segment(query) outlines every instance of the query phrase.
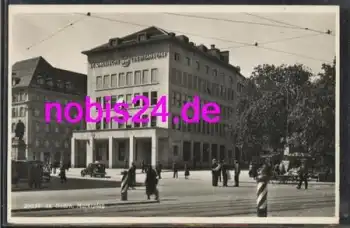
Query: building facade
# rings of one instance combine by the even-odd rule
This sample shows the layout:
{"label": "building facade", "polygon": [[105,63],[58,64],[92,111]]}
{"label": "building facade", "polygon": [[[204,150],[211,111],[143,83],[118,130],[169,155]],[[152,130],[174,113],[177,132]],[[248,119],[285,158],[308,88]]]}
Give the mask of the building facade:
{"label": "building facade", "polygon": [[[226,160],[231,163],[233,159],[239,158],[232,136],[232,126],[236,120],[236,107],[239,95],[243,88],[244,77],[240,74],[239,69],[229,64],[229,51],[222,52],[213,45],[209,49],[202,45],[196,46],[184,35],[177,36],[155,27],[151,27],[122,38],[111,39],[105,44],[84,52],[88,58],[88,95],[93,100],[101,104],[107,110],[109,101],[103,98],[110,96],[112,108],[116,101],[124,100],[129,106],[128,111],[132,117],[144,106],[145,110],[141,116],[150,119],[149,123],[119,123],[106,120],[106,111],[101,122],[95,123],[87,123],[87,130],[73,131],[72,144],[72,163],[77,167],[82,167],[97,160],[105,163],[110,167],[120,167],[128,165],[135,161],[138,165],[143,161],[147,164],[155,165],[158,161],[165,167],[169,167],[175,162],[180,165],[187,163],[191,166],[208,166],[213,158]],[[200,107],[209,102],[215,102],[221,106],[220,123],[213,124],[207,123],[202,120],[195,124],[187,124],[183,121],[174,124],[173,117],[180,116],[183,105],[187,102],[192,102],[195,95],[200,97]],[[160,116],[151,116],[152,110],[163,95],[166,102],[166,111],[169,115],[167,119],[162,120]],[[137,94],[147,97],[149,101],[148,108],[144,101],[132,101]],[[96,116],[96,109],[91,110],[91,116]],[[195,113],[188,111],[190,116]]]}
{"label": "building facade", "polygon": [[[19,119],[25,124],[25,131],[23,139],[26,145],[25,159],[30,160],[41,160],[47,162],[69,162],[71,155],[70,156],[72,130],[85,129],[84,121],[74,124],[64,122],[60,123],[56,122],[54,118],[59,114],[53,110],[51,114],[51,122],[47,123],[45,120],[45,102],[58,102],[62,104],[62,108],[69,102],[73,101],[83,103],[86,95],[86,75],[81,74],[56,68],[52,66],[43,57],[38,57],[17,62],[12,66],[12,137],[15,136],[15,128]],[[75,116],[74,109],[70,115]]]}

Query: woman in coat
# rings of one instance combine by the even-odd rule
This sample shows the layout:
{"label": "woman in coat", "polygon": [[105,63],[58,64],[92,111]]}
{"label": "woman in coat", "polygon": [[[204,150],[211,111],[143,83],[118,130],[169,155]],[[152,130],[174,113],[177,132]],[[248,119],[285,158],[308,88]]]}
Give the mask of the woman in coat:
{"label": "woman in coat", "polygon": [[185,179],[188,179],[188,177],[190,174],[189,169],[187,164],[185,164],[184,169],[185,174],[184,172],[185,176]]}
{"label": "woman in coat", "polygon": [[146,191],[147,199],[149,200],[151,195],[155,195],[155,200],[159,201],[159,193],[157,187],[158,181],[157,176],[158,176],[156,171],[153,169],[151,165],[149,165],[149,166],[146,173],[146,181],[145,179]]}

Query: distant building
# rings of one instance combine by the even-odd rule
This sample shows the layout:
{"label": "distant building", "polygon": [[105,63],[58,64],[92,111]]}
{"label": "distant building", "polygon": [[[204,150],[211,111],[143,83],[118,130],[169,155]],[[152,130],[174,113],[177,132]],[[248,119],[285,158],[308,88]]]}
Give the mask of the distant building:
{"label": "distant building", "polygon": [[[143,160],[149,164],[155,165],[158,161],[162,163],[164,167],[170,167],[174,161],[181,165],[187,163],[192,167],[196,165],[208,166],[213,158],[226,160],[231,163],[233,159],[240,157],[232,139],[232,129],[229,125],[236,121],[236,107],[240,92],[244,89],[243,82],[245,78],[241,75],[239,69],[229,64],[229,51],[219,51],[213,44],[209,49],[203,45],[196,46],[185,36],[167,32],[157,27],[151,27],[124,37],[111,39],[107,43],[82,53],[88,56],[88,96],[104,106],[104,97],[111,96],[112,108],[117,100],[125,100],[130,106],[129,111],[132,117],[143,105],[141,101],[132,104],[133,96],[142,95],[149,98],[150,104],[143,116],[149,118],[151,122],[142,124],[129,122],[125,124],[105,121],[87,124],[87,130],[74,131],[72,139],[72,163],[77,167],[82,167],[96,160],[104,162],[110,167],[121,167],[128,163],[135,162],[139,165]],[[214,124],[210,124],[203,121],[197,124],[187,124],[182,121],[176,124],[172,122],[173,117],[180,115],[181,108],[186,102],[191,101],[196,94],[201,98],[201,106],[208,102],[217,102],[221,107],[221,122]],[[171,115],[167,121],[163,122],[160,117],[150,117],[150,112],[161,96],[166,96],[167,104],[166,110]]]}
{"label": "distant building", "polygon": [[72,124],[62,123],[58,124],[54,119],[56,114],[52,113],[52,123],[45,123],[45,101],[58,102],[62,103],[62,107],[70,101],[76,101],[81,102],[85,100],[87,83],[86,75],[52,67],[43,57],[38,57],[17,62],[13,65],[12,70],[12,137],[15,136],[14,132],[16,124],[20,119],[24,124],[25,128],[24,140],[26,144],[26,159],[31,160],[40,160],[48,162],[60,161],[67,162],[70,160],[70,143],[73,129],[85,129],[84,123]]}

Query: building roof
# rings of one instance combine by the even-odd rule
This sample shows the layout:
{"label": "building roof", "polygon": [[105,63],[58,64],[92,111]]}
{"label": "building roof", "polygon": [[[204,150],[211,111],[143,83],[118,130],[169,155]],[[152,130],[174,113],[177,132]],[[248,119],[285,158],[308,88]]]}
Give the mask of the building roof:
{"label": "building roof", "polygon": [[[176,33],[169,32],[155,26],[152,26],[147,28],[123,37],[119,38],[111,38],[108,43],[103,44],[88,50],[82,52],[83,54],[88,55],[96,53],[106,52],[111,50],[120,49],[136,45],[141,45],[147,43],[165,41],[165,40],[179,44],[186,48],[196,52],[228,68],[237,72],[239,76],[244,77],[240,72],[239,68],[234,66],[229,63],[229,51],[221,51],[213,46],[209,48],[202,44],[197,46],[192,42],[190,42],[187,36],[181,35],[176,36]],[[147,39],[145,40],[140,40],[139,37],[141,35],[146,35]]]}
{"label": "building roof", "polygon": [[[12,79],[17,80],[15,84],[12,85],[12,88],[26,87],[30,87],[34,86],[36,81],[32,79],[34,79],[39,75],[50,76],[54,82],[58,80],[69,81],[76,85],[78,90],[83,93],[86,93],[86,86],[87,76],[83,74],[62,69],[56,68],[46,61],[43,57],[39,56],[34,58],[24,60],[16,62],[12,67]],[[57,92],[62,92],[61,90]]]}

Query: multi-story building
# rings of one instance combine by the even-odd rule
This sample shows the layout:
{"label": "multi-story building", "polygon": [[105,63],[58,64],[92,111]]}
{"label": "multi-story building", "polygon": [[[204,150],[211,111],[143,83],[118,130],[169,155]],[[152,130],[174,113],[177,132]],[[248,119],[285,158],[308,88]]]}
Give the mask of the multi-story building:
{"label": "multi-story building", "polygon": [[[87,81],[86,75],[52,67],[43,57],[38,57],[17,62],[12,66],[12,137],[15,136],[14,130],[19,119],[25,124],[25,131],[23,140],[26,144],[25,159],[32,160],[40,160],[48,162],[69,162],[70,158],[70,143],[73,129],[85,129],[84,122],[80,122],[76,124],[64,123],[57,123],[54,118],[56,117],[55,110],[52,111],[51,120],[48,124],[45,120],[45,102],[59,102],[64,105],[71,101],[79,102],[83,104],[86,94]],[[72,110],[71,115],[76,115]]]}
{"label": "multi-story building", "polygon": [[[143,161],[154,166],[158,161],[165,167],[170,166],[175,162],[180,165],[187,163],[191,166],[208,166],[213,158],[224,159],[230,162],[235,158],[239,158],[233,140],[231,127],[236,120],[236,107],[239,94],[244,88],[243,84],[244,78],[240,73],[239,69],[229,64],[229,51],[219,51],[213,44],[210,49],[202,45],[197,46],[185,36],[167,32],[157,27],[151,27],[122,38],[111,38],[108,43],[83,52],[88,58],[88,96],[105,107],[109,101],[105,102],[104,97],[111,96],[112,108],[117,100],[123,100],[128,103],[130,116],[134,116],[143,105],[143,101],[131,102],[136,95],[142,95],[148,97],[149,105],[141,115],[150,119],[149,123],[118,123],[114,121],[109,122],[106,118],[97,123],[87,123],[87,130],[74,131],[72,139],[72,164],[78,167],[97,160],[105,163],[110,167],[119,167],[135,161],[138,165]],[[173,123],[173,117],[181,115],[181,108],[185,103],[193,100],[196,95],[200,97],[200,107],[209,102],[215,102],[221,106],[220,122],[213,124],[207,123],[202,120],[197,124],[188,124],[183,121]],[[151,112],[162,96],[166,97],[166,110],[170,115],[165,121],[161,117],[151,116]],[[91,110],[91,115],[96,116],[96,110]]]}

